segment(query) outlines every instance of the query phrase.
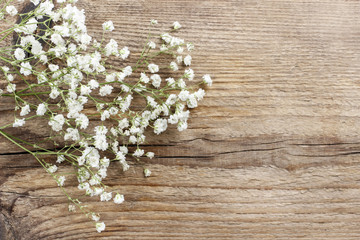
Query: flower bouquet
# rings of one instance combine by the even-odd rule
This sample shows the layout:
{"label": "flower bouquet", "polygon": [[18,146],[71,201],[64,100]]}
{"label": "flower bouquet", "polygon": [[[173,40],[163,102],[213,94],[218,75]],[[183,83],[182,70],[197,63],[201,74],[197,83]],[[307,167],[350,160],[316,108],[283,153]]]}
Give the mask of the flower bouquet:
{"label": "flower bouquet", "polygon": [[[147,152],[141,147],[146,141],[146,135],[154,133],[158,135],[166,131],[169,125],[175,125],[178,131],[187,130],[187,121],[190,114],[189,109],[197,107],[206,93],[203,89],[206,85],[211,86],[212,81],[209,75],[204,75],[197,80],[191,67],[192,59],[190,54],[194,48],[193,44],[174,35],[181,26],[179,22],[174,22],[170,30],[159,35],[151,34],[158,22],[154,20],[149,21],[149,32],[140,55],[134,64],[128,65],[126,61],[130,54],[128,46],[121,47],[115,39],[108,39],[116,28],[111,20],[102,23],[102,39],[96,39],[87,33],[85,11],[77,8],[75,4],[77,0],[40,1],[36,0],[22,3],[23,9],[17,9],[12,0],[0,2],[0,25],[9,27],[0,31],[2,43],[12,42],[12,44],[1,44],[0,53],[0,98],[10,98],[14,104],[14,117],[12,121],[0,127],[0,135],[33,156],[54,179],[69,201],[69,211],[80,210],[93,221],[97,231],[101,233],[105,228],[105,223],[100,221],[100,215],[86,207],[81,199],[69,195],[66,189],[68,175],[72,174],[76,176],[78,188],[87,196],[96,197],[101,201],[112,201],[116,204],[121,204],[125,199],[121,193],[103,183],[110,163],[118,162],[124,172],[129,169],[129,161],[140,161],[145,158],[154,158],[154,152]],[[45,140],[52,143],[54,147],[50,150],[39,143],[26,141],[8,133],[8,128],[21,128],[30,121],[46,121],[49,134]],[[73,171],[66,173],[58,173],[61,165],[71,166]],[[150,177],[151,171],[144,167],[144,177]],[[165,66],[164,59],[168,62]]]}

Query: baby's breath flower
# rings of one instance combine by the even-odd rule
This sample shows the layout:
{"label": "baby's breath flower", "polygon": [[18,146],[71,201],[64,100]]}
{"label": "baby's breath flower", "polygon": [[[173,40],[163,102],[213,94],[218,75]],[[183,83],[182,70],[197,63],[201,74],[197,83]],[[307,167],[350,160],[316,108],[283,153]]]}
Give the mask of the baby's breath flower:
{"label": "baby's breath flower", "polygon": [[96,222],[100,220],[100,218],[97,214],[93,213],[91,216],[92,220]]}
{"label": "baby's breath flower", "polygon": [[16,48],[15,52],[14,53],[15,58],[18,60],[24,60],[25,58],[25,54],[24,50],[20,48]]}
{"label": "baby's breath flower", "polygon": [[144,171],[144,175],[145,177],[149,177],[151,175],[151,171],[149,169],[145,168]]}
{"label": "baby's breath flower", "polygon": [[104,22],[102,25],[104,31],[110,31],[110,32],[114,30],[113,22],[111,21],[106,21],[108,22]]}
{"label": "baby's breath flower", "polygon": [[118,193],[117,193],[113,200],[114,200],[114,203],[119,204],[123,203],[124,201],[124,195],[122,195]]}
{"label": "baby's breath flower", "polygon": [[190,53],[194,48],[194,45],[191,43],[187,43],[187,48]]}
{"label": "baby's breath flower", "polygon": [[156,48],[156,46],[155,42],[151,41],[149,42],[148,42],[147,46],[148,44],[149,48],[154,49]]}
{"label": "baby's breath flower", "polygon": [[173,71],[177,71],[178,69],[178,64],[177,66],[176,62],[172,62],[170,63],[170,67]]}
{"label": "baby's breath flower", "polygon": [[63,155],[58,155],[57,157],[57,161],[55,162],[59,163],[63,163],[61,162],[65,161],[65,156]]}
{"label": "baby's breath flower", "polygon": [[66,177],[64,176],[60,176],[57,181],[58,181],[58,186],[64,186],[64,181],[65,183]]}
{"label": "baby's breath flower", "polygon": [[183,131],[188,128],[186,127],[188,126],[186,121],[180,121],[178,124],[178,128],[177,126],[178,131]]}
{"label": "baby's breath flower", "polygon": [[75,212],[76,210],[76,209],[75,205],[71,204],[69,204],[68,209],[69,212]]}
{"label": "baby's breath flower", "polygon": [[148,152],[147,151],[146,156],[151,159],[154,157],[154,153],[152,152]]}
{"label": "baby's breath flower", "polygon": [[14,7],[16,6],[10,5],[6,7],[6,12],[11,16],[15,16],[18,12],[16,8]]}
{"label": "baby's breath flower", "polygon": [[181,28],[181,26],[179,22],[175,21],[173,24],[173,28],[176,30],[180,28]]}
{"label": "baby's breath flower", "polygon": [[59,66],[54,64],[49,64],[48,66],[50,70],[50,71],[54,72],[58,70],[59,68]]}
{"label": "baby's breath flower", "polygon": [[167,120],[165,119],[160,119],[162,118],[158,119],[154,122],[154,132],[158,135],[163,132],[167,129]]}
{"label": "baby's breath flower", "polygon": [[12,126],[15,127],[20,127],[24,125],[25,123],[25,118],[21,119],[18,119],[16,118]]}
{"label": "baby's breath flower", "polygon": [[112,55],[116,55],[120,54],[118,52],[118,44],[114,39],[110,39],[109,43],[105,46],[105,55],[108,56]]}
{"label": "baby's breath flower", "polygon": [[56,116],[51,118],[48,124],[52,127],[53,130],[58,132],[58,131],[62,130],[62,127],[65,122],[65,119],[63,115],[61,114],[57,114]]}
{"label": "baby's breath flower", "polygon": [[182,54],[184,50],[184,48],[180,46],[177,48],[177,53],[180,54]]}
{"label": "baby's breath flower", "polygon": [[91,80],[90,80],[88,84],[91,90],[92,88],[92,90],[95,89],[99,87],[99,83],[95,80],[93,79]]}
{"label": "baby's breath flower", "polygon": [[20,116],[24,116],[30,113],[30,107],[28,104],[26,105],[25,106],[21,108]]}
{"label": "baby's breath flower", "polygon": [[187,106],[190,108],[194,108],[198,106],[197,100],[196,99],[194,95],[192,93],[187,100]]}
{"label": "baby's breath flower", "polygon": [[168,85],[173,85],[175,82],[174,78],[168,78],[164,80],[167,81]]}
{"label": "baby's breath flower", "polygon": [[101,96],[105,96],[111,94],[111,93],[113,89],[113,87],[109,85],[105,85],[101,87],[99,91],[99,93]]}
{"label": "baby's breath flower", "polygon": [[176,57],[176,60],[179,65],[183,60],[181,59],[183,59],[181,55],[180,55]]}
{"label": "baby's breath flower", "polygon": [[20,73],[24,75],[25,76],[27,76],[31,74],[32,72],[32,68],[29,62],[23,62],[19,65],[21,65]]}
{"label": "baby's breath flower", "polygon": [[157,88],[159,88],[161,83],[161,79],[160,75],[156,74],[154,74],[151,76],[152,84],[153,86]]}
{"label": "baby's breath flower", "polygon": [[137,157],[137,158],[141,157],[144,153],[144,150],[140,149],[138,149],[134,152],[133,156]]}
{"label": "baby's breath flower", "polygon": [[193,70],[189,68],[190,69],[186,69],[185,72],[184,76],[187,78],[188,78],[189,81],[193,80],[195,75]]}
{"label": "baby's breath flower", "polygon": [[212,80],[210,76],[210,75],[207,74],[203,76],[203,82],[209,86],[212,86]]}
{"label": "baby's breath flower", "polygon": [[189,55],[187,55],[184,59],[184,63],[186,66],[190,66],[191,64],[192,57]]}
{"label": "baby's breath flower", "polygon": [[153,19],[150,21],[151,25],[157,25],[158,23],[158,21],[154,19]]}
{"label": "baby's breath flower", "polygon": [[48,167],[48,169],[47,169],[49,173],[55,173],[57,170],[58,169],[56,165],[50,165],[52,166]]}
{"label": "baby's breath flower", "polygon": [[73,128],[67,128],[66,133],[64,136],[64,140],[67,141],[69,140],[76,141],[80,140],[80,136],[78,130]]}
{"label": "baby's breath flower", "polygon": [[100,223],[96,223],[96,229],[99,233],[105,230],[105,226],[106,227],[104,222],[98,222]]}
{"label": "baby's breath flower", "polygon": [[40,0],[30,0],[30,2],[31,2],[36,6],[39,4]]}
{"label": "baby's breath flower", "polygon": [[130,52],[128,48],[129,47],[125,47],[123,48],[122,48],[119,52],[122,59],[124,60],[129,57]]}
{"label": "baby's breath flower", "polygon": [[149,78],[145,73],[141,73],[140,81],[144,83],[148,83],[150,79]]}
{"label": "baby's breath flower", "polygon": [[151,73],[155,73],[159,71],[159,66],[155,64],[152,63],[148,65],[148,68]]}
{"label": "baby's breath flower", "polygon": [[199,90],[194,93],[195,98],[199,101],[202,100],[205,95],[205,91],[204,90],[200,88]]}

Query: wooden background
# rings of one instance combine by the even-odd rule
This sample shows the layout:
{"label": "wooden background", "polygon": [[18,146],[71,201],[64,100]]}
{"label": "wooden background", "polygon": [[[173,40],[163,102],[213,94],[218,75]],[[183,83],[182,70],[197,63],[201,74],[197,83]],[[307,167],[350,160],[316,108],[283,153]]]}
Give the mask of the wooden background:
{"label": "wooden background", "polygon": [[[126,201],[123,205],[101,204],[94,199],[88,199],[88,205],[98,210],[107,225],[107,230],[99,235],[91,223],[80,213],[67,213],[67,201],[54,182],[32,158],[0,137],[0,239],[223,239],[360,239],[360,13],[360,2],[356,0],[270,0],[266,1],[244,0],[210,0],[206,1],[188,0],[80,0],[78,6],[86,10],[89,31],[96,36],[101,36],[101,23],[111,19],[117,28],[112,37],[124,45],[128,45],[134,54],[141,51],[141,39],[145,38],[148,21],[153,18],[160,22],[160,28],[164,29],[177,19],[183,26],[178,35],[194,42],[197,48],[193,56],[193,62],[197,77],[209,72],[215,81],[213,87],[209,88],[205,100],[193,111],[188,130],[179,134],[173,128],[162,137],[152,138],[146,149],[155,152],[158,157],[146,163],[153,173],[151,178],[143,178],[141,166],[135,165],[124,175],[115,164],[111,169],[107,182],[125,194]],[[35,125],[26,127],[25,133],[13,132],[31,140],[41,140],[48,132]],[[11,105],[2,100],[0,104],[0,125],[12,119]]]}

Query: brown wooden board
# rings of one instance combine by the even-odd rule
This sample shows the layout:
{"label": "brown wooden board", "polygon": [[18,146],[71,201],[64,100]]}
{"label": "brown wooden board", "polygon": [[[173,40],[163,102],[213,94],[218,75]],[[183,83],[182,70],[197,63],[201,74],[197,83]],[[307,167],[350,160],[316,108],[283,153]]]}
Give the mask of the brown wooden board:
{"label": "brown wooden board", "polygon": [[[166,29],[177,19],[183,26],[178,35],[195,43],[196,50],[192,56],[196,77],[210,72],[214,82],[200,106],[192,112],[188,130],[179,134],[174,128],[161,136],[151,136],[145,148],[156,153],[157,157],[146,161],[146,165],[154,174],[144,179],[141,166],[135,163],[125,174],[116,163],[111,167],[106,183],[121,190],[126,200],[123,204],[101,203],[96,199],[86,198],[89,206],[101,213],[102,220],[107,223],[107,230],[99,234],[84,215],[67,211],[68,202],[56,184],[35,160],[0,136],[0,239],[225,239],[360,239],[360,1],[330,0],[309,1],[273,0],[264,1],[244,0],[208,0],[204,1],[186,0],[112,0],[100,1],[80,0],[78,6],[86,10],[88,31],[99,38],[102,34],[101,25],[105,20],[112,20],[116,28],[111,37],[130,48],[133,54],[130,62],[138,56],[147,33],[149,19],[158,19],[160,29]],[[40,140],[48,136],[47,130],[34,123],[23,131],[8,129],[12,134],[21,134],[25,139]],[[12,119],[12,101],[0,100],[0,126]],[[67,181],[70,191],[76,192],[76,181]]]}

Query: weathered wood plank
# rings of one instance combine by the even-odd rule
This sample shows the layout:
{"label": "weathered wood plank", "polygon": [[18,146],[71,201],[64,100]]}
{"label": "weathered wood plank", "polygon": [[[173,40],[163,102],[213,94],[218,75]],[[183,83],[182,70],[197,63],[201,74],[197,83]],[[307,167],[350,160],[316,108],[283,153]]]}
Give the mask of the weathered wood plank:
{"label": "weathered wood plank", "polygon": [[[160,28],[166,28],[177,19],[184,26],[179,35],[195,43],[196,50],[192,57],[197,76],[210,72],[215,80],[200,107],[193,111],[188,130],[179,134],[173,129],[159,137],[149,136],[146,149],[156,152],[157,158],[144,162],[154,172],[151,178],[143,179],[141,166],[137,163],[126,173],[121,172],[115,163],[109,171],[107,182],[125,194],[126,201],[123,205],[101,204],[95,199],[87,199],[88,205],[100,211],[109,231],[98,234],[81,213],[68,213],[66,200],[56,185],[34,160],[3,139],[0,140],[0,237],[11,239],[247,239],[359,239],[360,203],[359,169],[360,95],[360,21],[358,1],[324,0],[310,2],[285,0],[255,1],[246,0],[200,1],[183,0],[117,1],[113,0],[99,1],[80,0],[78,4],[86,10],[89,31],[100,37],[102,22],[112,19],[118,31],[111,36],[130,48],[134,54],[128,63],[134,61],[143,44],[137,40],[146,36],[148,21],[153,18],[158,19]],[[36,126],[30,123],[24,132],[8,128],[10,133],[37,141],[49,136],[44,123]],[[0,101],[0,125],[12,121],[11,100]],[[75,194],[80,192],[68,181],[68,189]]]}

